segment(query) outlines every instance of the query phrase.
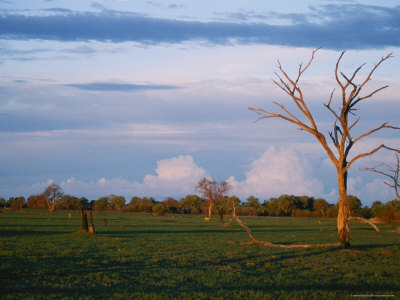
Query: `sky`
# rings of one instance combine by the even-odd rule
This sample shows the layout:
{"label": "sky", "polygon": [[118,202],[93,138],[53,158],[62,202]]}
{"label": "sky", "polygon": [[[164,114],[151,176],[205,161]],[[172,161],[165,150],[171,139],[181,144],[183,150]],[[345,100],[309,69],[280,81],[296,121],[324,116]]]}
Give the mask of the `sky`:
{"label": "sky", "polygon": [[[355,82],[361,82],[381,57],[393,52],[393,57],[380,66],[365,89],[365,94],[381,86],[390,86],[361,105],[356,113],[361,119],[354,129],[355,136],[386,123],[400,127],[400,6],[398,1],[386,0],[341,1],[321,0],[308,1],[286,0],[275,1],[247,0],[158,1],[124,0],[90,1],[52,0],[0,0],[0,197],[25,196],[41,193],[50,182],[60,184],[66,194],[93,199],[112,194],[122,195],[129,199],[134,196],[151,196],[161,200],[168,196],[178,198],[193,193],[197,182],[204,176],[229,181],[233,187],[232,193],[244,200],[252,194],[263,200],[283,194],[306,195],[325,198],[331,203],[336,203],[338,195],[335,169],[314,137],[279,119],[260,120],[248,107],[277,110],[272,101],[277,101],[292,109],[290,100],[272,81],[277,70],[277,59],[292,76],[296,75],[299,64],[309,60],[312,50],[322,46],[300,83],[307,103],[320,129],[328,137],[335,120],[324,106],[336,85],[333,72],[340,53],[346,50],[340,66],[344,74],[350,74],[359,66],[366,63]],[[365,172],[359,168],[375,166],[380,162],[394,163],[394,154],[381,150],[373,157],[358,161],[349,171],[348,192],[360,198],[364,205],[394,199],[395,195],[377,174]],[[372,135],[353,149],[352,156],[382,144],[400,149],[400,131],[386,129]],[[333,105],[339,106],[338,93]]]}

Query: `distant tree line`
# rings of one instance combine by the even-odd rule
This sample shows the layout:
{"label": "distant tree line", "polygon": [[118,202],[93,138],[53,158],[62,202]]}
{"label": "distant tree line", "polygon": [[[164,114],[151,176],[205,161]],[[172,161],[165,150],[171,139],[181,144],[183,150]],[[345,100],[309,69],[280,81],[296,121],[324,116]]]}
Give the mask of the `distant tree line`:
{"label": "distant tree line", "polygon": [[[68,211],[79,210],[83,207],[91,211],[116,211],[146,213],[160,216],[168,213],[181,214],[208,214],[209,206],[205,200],[197,195],[193,194],[188,195],[178,200],[168,196],[162,202],[150,197],[132,197],[128,204],[124,196],[111,195],[90,201],[85,198],[79,198],[69,195],[65,195],[58,190],[55,199],[48,200],[55,194],[46,194],[46,189],[42,194],[32,195],[26,199],[22,197],[12,197],[8,199],[0,198],[0,208],[21,209],[25,208],[48,209],[51,213],[54,209]],[[222,220],[224,215],[229,215],[232,211],[232,202],[236,207],[236,214],[246,216],[282,216],[305,217],[337,217],[338,209],[337,205],[328,203],[325,199],[306,196],[285,195],[264,200],[261,204],[259,199],[253,196],[248,197],[244,203],[237,196],[224,196],[216,200],[213,206],[213,213],[218,214]],[[386,203],[375,201],[371,207],[363,206],[360,200],[355,196],[349,194],[348,201],[351,215],[365,218],[378,217],[389,224],[400,217],[400,200],[393,200]]]}

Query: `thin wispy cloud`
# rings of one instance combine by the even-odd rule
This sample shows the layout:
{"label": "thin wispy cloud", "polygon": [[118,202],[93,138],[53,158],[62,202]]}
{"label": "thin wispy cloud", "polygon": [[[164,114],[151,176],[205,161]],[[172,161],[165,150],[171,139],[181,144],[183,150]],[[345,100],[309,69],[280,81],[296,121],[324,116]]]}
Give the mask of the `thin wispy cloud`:
{"label": "thin wispy cloud", "polygon": [[[253,194],[263,199],[283,193],[307,194],[326,198],[333,203],[337,200],[335,170],[328,158],[311,137],[278,120],[253,123],[257,118],[247,107],[271,108],[276,100],[291,110],[289,99],[271,82],[278,58],[289,75],[297,74],[299,62],[307,62],[312,50],[323,45],[310,69],[301,82],[305,98],[321,131],[328,135],[333,123],[331,114],[323,106],[336,84],[333,72],[340,51],[355,49],[347,52],[341,63],[341,70],[348,75],[364,62],[368,65],[359,72],[360,78],[384,55],[394,51],[394,58],[378,69],[366,93],[385,85],[391,86],[376,95],[376,101],[366,102],[360,115],[360,128],[375,128],[386,121],[398,127],[399,62],[398,51],[400,44],[400,9],[393,0],[371,1],[302,1],[291,0],[266,6],[264,1],[249,1],[244,7],[242,1],[175,1],[165,2],[157,0],[76,2],[72,1],[0,1],[0,66],[0,143],[0,197],[28,196],[42,191],[51,180],[62,184],[65,193],[93,198],[113,193],[117,194],[165,197],[192,194],[197,181],[203,176],[210,176],[218,180],[228,179],[236,187],[233,192],[244,199]],[[357,169],[368,165],[366,160],[365,165],[356,166],[349,175],[349,191],[360,196],[364,204],[377,200],[391,200],[391,192],[381,193],[385,185]],[[368,139],[360,150],[370,151],[371,145],[385,144],[400,149],[398,134],[389,131]],[[374,155],[374,163],[390,160],[385,152]],[[359,5],[373,2],[378,5]]]}
{"label": "thin wispy cloud", "polygon": [[[314,47],[323,45],[327,48],[336,49],[344,49],[379,48],[391,46],[400,46],[399,32],[400,6],[392,7],[385,7],[361,5],[331,5],[311,7],[309,12],[305,14],[280,14],[269,12],[269,17],[289,21],[289,25],[274,25],[268,23],[268,19],[256,22],[237,22],[237,20],[251,20],[254,16],[242,14],[231,16],[231,21],[204,22],[150,17],[139,14],[104,10],[98,13],[90,12],[67,12],[46,16],[38,16],[15,14],[3,14],[0,18],[0,39],[36,39],[66,41],[88,41],[92,40],[118,42],[132,41],[145,44],[182,43],[188,41],[200,40],[217,45],[234,43],[245,44],[265,44],[304,47]],[[262,18],[257,14],[256,19]]]}
{"label": "thin wispy cloud", "polygon": [[82,90],[91,91],[110,91],[131,92],[135,91],[156,90],[164,90],[177,89],[178,87],[170,85],[148,85],[130,84],[124,83],[102,82],[91,82],[93,83],[71,84],[67,84],[63,86],[75,88]]}

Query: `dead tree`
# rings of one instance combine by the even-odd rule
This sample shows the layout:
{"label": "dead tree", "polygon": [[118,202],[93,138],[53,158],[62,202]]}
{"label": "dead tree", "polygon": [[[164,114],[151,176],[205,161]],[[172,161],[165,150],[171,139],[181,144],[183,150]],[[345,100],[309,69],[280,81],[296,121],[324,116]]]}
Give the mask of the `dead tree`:
{"label": "dead tree", "polygon": [[211,217],[212,208],[216,201],[217,201],[223,197],[231,188],[231,187],[228,182],[222,180],[219,184],[216,180],[203,177],[198,183],[196,187],[196,191],[200,193],[203,198],[205,198],[208,206],[208,220],[212,218]]}
{"label": "dead tree", "polygon": [[399,193],[400,185],[399,180],[400,164],[400,160],[398,155],[396,154],[395,156],[396,160],[396,164],[394,167],[388,164],[384,163],[382,163],[375,167],[371,168],[364,168],[361,170],[368,171],[369,171],[380,174],[390,179],[391,183],[384,181],[384,184],[394,189],[397,199],[399,199],[400,201],[400,191]]}
{"label": "dead tree", "polygon": [[305,131],[313,135],[318,141],[326,152],[332,163],[336,167],[339,193],[337,225],[340,244],[345,247],[350,246],[349,235],[350,230],[349,225],[350,210],[347,201],[347,183],[348,171],[352,164],[358,160],[372,155],[382,149],[386,149],[398,152],[398,150],[388,147],[383,144],[373,147],[370,151],[356,154],[349,160],[350,151],[355,144],[374,133],[384,128],[399,129],[398,127],[389,126],[387,122],[356,137],[352,136],[351,131],[359,121],[359,117],[355,120],[350,120],[351,115],[355,115],[356,107],[370,98],[380,91],[388,87],[387,85],[374,90],[364,95],[359,94],[364,89],[375,71],[383,62],[392,57],[391,53],[381,59],[372,69],[360,84],[355,83],[356,75],[360,71],[364,64],[357,68],[350,77],[339,70],[339,65],[345,51],[342,52],[337,61],[334,73],[337,85],[339,86],[340,96],[340,104],[338,109],[334,109],[332,105],[335,89],[331,92],[328,102],[325,106],[332,114],[335,119],[333,126],[333,132],[328,132],[333,144],[328,144],[325,135],[319,130],[306,102],[301,88],[299,82],[303,74],[309,67],[314,59],[314,55],[320,49],[318,48],[312,52],[311,58],[306,65],[300,64],[296,77],[290,77],[278,60],[278,65],[279,73],[275,73],[278,78],[272,81],[288,95],[296,106],[301,117],[298,117],[284,106],[277,102],[273,102],[282,111],[279,113],[273,112],[258,108],[248,108],[262,116],[258,119],[275,118],[279,118],[294,124],[300,130]]}

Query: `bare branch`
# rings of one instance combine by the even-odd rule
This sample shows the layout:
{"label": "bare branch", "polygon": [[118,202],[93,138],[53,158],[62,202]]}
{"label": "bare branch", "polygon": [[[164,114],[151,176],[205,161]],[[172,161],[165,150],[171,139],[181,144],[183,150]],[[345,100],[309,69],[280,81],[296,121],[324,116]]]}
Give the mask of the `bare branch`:
{"label": "bare branch", "polygon": [[[399,129],[400,129],[400,128],[392,126],[386,125],[388,124],[386,121],[385,123],[378,127],[363,134],[355,139],[354,142],[355,143],[365,137],[371,135],[371,134],[380,130],[384,128]],[[355,125],[354,123],[351,127]]]}
{"label": "bare branch", "polygon": [[346,51],[342,51],[342,52],[337,61],[334,73],[335,73],[335,77],[338,84],[341,88],[343,91],[344,87],[339,78],[338,75],[339,64],[342,58]]}
{"label": "bare branch", "polygon": [[[365,64],[363,64],[354,70],[350,78],[338,69],[345,52],[341,53],[336,63],[334,73],[336,81],[341,90],[342,102],[338,109],[334,109],[332,106],[335,90],[331,92],[328,103],[323,105],[334,115],[335,121],[333,131],[328,133],[337,151],[337,156],[333,153],[333,148],[330,143],[328,144],[325,137],[317,128],[316,124],[303,96],[302,90],[299,86],[299,82],[303,73],[309,68],[314,58],[315,53],[319,48],[313,51],[307,65],[299,64],[298,71],[296,77],[291,78],[284,69],[278,59],[279,76],[277,73],[277,79],[273,82],[280,87],[294,102],[299,110],[307,119],[303,121],[285,107],[279,103],[275,103],[284,113],[274,113],[260,109],[251,109],[260,115],[261,119],[274,117],[283,119],[298,126],[298,129],[307,131],[314,135],[327,153],[337,170],[339,194],[338,233],[342,245],[346,247],[350,245],[349,240],[349,213],[347,199],[347,173],[351,165],[360,158],[367,157],[372,155],[381,149],[385,149],[399,153],[399,150],[388,147],[383,144],[368,152],[359,154],[354,157],[348,162],[348,157],[354,144],[364,138],[383,128],[400,129],[385,123],[378,127],[362,134],[354,140],[350,132],[358,123],[361,118],[357,118],[354,122],[349,120],[349,114],[355,115],[356,106],[359,102],[370,98],[383,89],[387,88],[387,86],[381,87],[364,96],[359,96],[361,91],[370,79],[380,64],[391,57],[391,53],[380,60],[372,69],[361,85],[354,84],[355,79]],[[270,247],[271,243],[266,242]],[[257,243],[260,241],[252,241]]]}
{"label": "bare branch", "polygon": [[380,230],[375,224],[368,220],[364,218],[358,217],[349,217],[348,220],[358,220],[358,221],[366,223],[373,227],[375,230],[379,232]]}
{"label": "bare branch", "polygon": [[393,57],[392,53],[390,53],[386,56],[381,58],[381,60],[376,64],[375,65],[373,69],[371,70],[369,74],[365,80],[360,86],[359,88],[362,89],[367,82],[370,81],[371,77],[375,71],[379,66],[381,63],[390,58]]}
{"label": "bare branch", "polygon": [[[321,47],[313,51],[310,59],[306,66],[303,69],[301,63],[300,66],[298,74],[296,80],[292,80],[282,67],[278,59],[278,67],[280,71],[284,76],[288,82],[292,85],[293,89],[292,90],[287,87],[288,86],[285,82],[284,84],[288,89],[290,95],[298,107],[301,111],[309,120],[314,130],[318,130],[317,129],[316,125],[308,108],[303,99],[303,97],[302,92],[298,86],[298,83],[302,74],[306,71],[311,64],[314,58],[315,54]],[[299,93],[299,97],[295,97],[294,94],[295,90]],[[284,81],[283,80],[278,76],[280,79],[282,83]]]}
{"label": "bare branch", "polygon": [[237,217],[236,212],[235,204],[232,201],[233,209],[232,216],[241,227],[245,229],[245,230],[251,238],[251,242],[240,243],[241,245],[245,245],[256,244],[262,246],[276,248],[285,248],[289,249],[294,248],[324,248],[329,247],[327,248],[333,247],[335,248],[340,246],[340,243],[328,244],[293,244],[289,245],[281,244],[276,244],[269,242],[265,241],[261,241],[257,239],[251,230],[247,225],[247,224]]}
{"label": "bare branch", "polygon": [[302,123],[299,119],[289,112],[284,106],[277,102],[273,102],[274,104],[278,106],[290,116],[296,121],[299,123],[297,124],[303,124],[305,127],[306,125]]}
{"label": "bare branch", "polygon": [[346,75],[342,72],[339,73],[343,76],[342,77],[346,79],[347,83],[344,87],[346,89],[349,85],[349,84],[353,86],[354,90],[358,87],[352,82],[352,79],[348,79]]}
{"label": "bare branch", "polygon": [[324,105],[335,117],[338,121],[340,121],[340,117],[338,115],[331,107],[331,105],[330,107],[332,101],[335,90],[335,88],[331,93],[330,98],[328,104],[324,104]]}
{"label": "bare branch", "polygon": [[359,117],[349,128],[349,131],[357,124],[360,119]]}
{"label": "bare branch", "polygon": [[[391,188],[394,188],[397,197],[400,201],[400,191],[399,193],[400,185],[399,179],[400,167],[400,162],[399,155],[395,154],[396,161],[396,165],[397,166],[393,167],[385,163],[382,163],[375,167],[369,168],[364,168],[360,170],[366,171],[370,171],[384,176],[390,178],[393,182],[393,184],[389,184],[389,183],[385,181],[384,184],[385,184]],[[388,169],[384,170],[379,170],[380,166],[384,166]]]}
{"label": "bare branch", "polygon": [[296,125],[305,130],[314,134],[312,129],[292,115],[281,105],[278,103],[274,103],[277,105],[281,107],[284,111],[288,113],[291,117],[289,117],[279,114],[267,111],[263,109],[248,108],[249,110],[254,111],[258,114],[262,116],[256,121],[267,118],[280,118],[285,120]]}
{"label": "bare branch", "polygon": [[365,64],[366,66],[366,63],[363,64],[356,69],[352,76],[349,80],[350,82],[354,82],[353,81],[356,75],[361,69]]}
{"label": "bare branch", "polygon": [[387,85],[382,87],[378,89],[377,89],[371,93],[366,96],[362,97],[359,98],[355,104],[360,101],[364,100],[371,97],[378,92],[390,86]]}
{"label": "bare branch", "polygon": [[345,171],[348,171],[349,167],[356,161],[361,158],[364,157],[370,156],[378,151],[383,148],[385,149],[399,153],[400,153],[400,150],[399,150],[385,146],[386,145],[382,144],[381,145],[372,150],[372,151],[365,153],[360,154],[353,158],[347,165],[345,169]]}

